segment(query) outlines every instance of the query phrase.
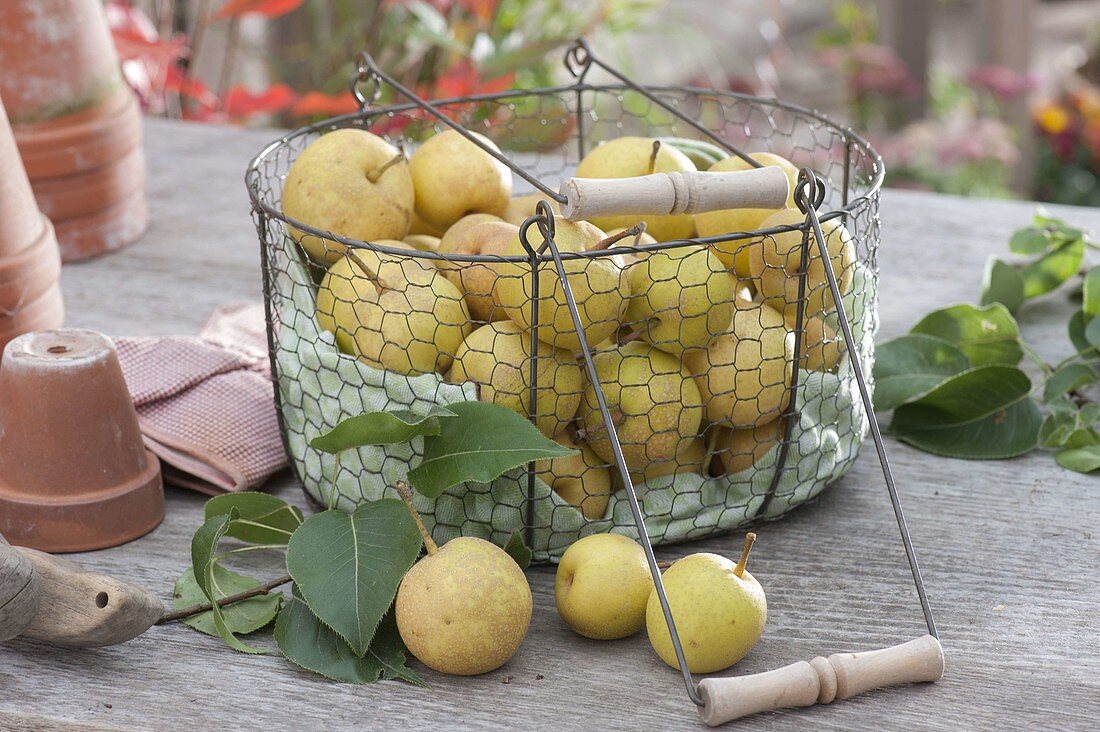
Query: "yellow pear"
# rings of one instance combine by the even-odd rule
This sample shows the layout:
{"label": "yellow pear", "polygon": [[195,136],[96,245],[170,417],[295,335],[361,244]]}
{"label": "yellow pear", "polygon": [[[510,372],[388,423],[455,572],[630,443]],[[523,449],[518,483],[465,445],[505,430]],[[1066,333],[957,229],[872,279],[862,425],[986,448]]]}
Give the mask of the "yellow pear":
{"label": "yellow pear", "polygon": [[750,426],[776,419],[788,405],[793,361],[793,335],[787,328],[782,315],[773,309],[755,301],[740,298],[735,301],[735,312],[728,331],[713,340],[707,348],[688,351],[684,355],[684,363],[694,376],[706,410],[707,419],[713,423],[737,426]]}
{"label": "yellow pear", "polygon": [[[706,446],[702,438],[696,438],[682,444],[680,450],[672,459],[652,462],[641,471],[631,474],[631,480],[636,484],[643,484],[658,478],[685,473],[703,474],[703,463],[706,453]],[[616,482],[618,482],[618,477],[616,472]]]}
{"label": "yellow pear", "polygon": [[[694,215],[698,236],[705,237],[752,231],[762,228],[761,224],[778,210],[742,208],[707,212]],[[759,246],[759,240],[738,239],[714,244],[719,258],[742,278],[751,276],[749,261],[750,246]],[[786,204],[787,208],[795,209],[794,192],[800,170],[783,157],[767,152],[749,153],[752,159],[765,166],[778,166],[786,175],[789,182],[789,194]],[[734,172],[752,169],[751,165],[739,157],[732,156],[714,164],[709,168],[709,172]]]}
{"label": "yellow pear", "polygon": [[[696,170],[695,166],[685,154],[668,144],[662,144],[651,138],[626,136],[610,140],[591,150],[579,163],[575,172],[575,177],[601,179],[634,177],[657,173],[692,171]],[[604,230],[612,228],[632,226],[640,220],[645,221],[649,233],[659,241],[670,241],[692,237],[695,230],[693,217],[688,214],[678,215],[648,216],[628,215],[594,218],[592,223]]]}
{"label": "yellow pear", "polygon": [[590,534],[571,544],[562,556],[557,569],[555,583],[555,600],[559,615],[579,635],[598,640],[624,639],[645,627],[647,602],[654,585],[644,550],[636,541],[621,534]]}
{"label": "yellow pear", "polygon": [[446,227],[439,227],[433,226],[421,219],[414,209],[411,216],[409,234],[414,235],[426,235],[441,238],[446,231]]}
{"label": "yellow pear", "polygon": [[[721,556],[708,553],[693,554],[677,561],[663,574],[662,581],[689,670],[697,674],[713,673],[730,667],[748,654],[763,632],[767,616],[767,605],[764,591],[757,581],[744,567],[756,534],[749,533],[740,560],[737,564]],[[646,625],[650,642],[659,657],[672,668],[679,668],[667,623],[655,589],[647,600]]]}
{"label": "yellow pear", "polygon": [[477,675],[495,670],[512,658],[522,642],[530,623],[532,611],[532,594],[524,573],[508,553],[491,543],[477,537],[458,537],[438,547],[432,539],[411,504],[411,493],[406,485],[398,484],[399,492],[413,514],[428,553],[408,570],[399,587],[394,606],[395,619],[401,638],[410,652],[425,665],[439,672],[457,675]]}
{"label": "yellow pear", "polygon": [[[608,338],[619,329],[629,296],[629,285],[619,265],[612,257],[599,257],[563,260],[563,265],[580,317],[583,331],[590,346]],[[542,262],[538,270],[538,337],[546,342],[573,352],[580,350],[580,341],[569,310],[564,288],[553,262]],[[533,279],[529,265],[516,263],[494,265],[497,275],[493,285],[493,298],[509,317],[524,329],[532,328]],[[577,252],[604,238],[603,232],[587,222],[570,222],[556,216],[555,242],[560,252]]]}
{"label": "yellow pear", "polygon": [[[408,166],[415,190],[415,209],[418,215],[429,227],[445,230],[465,215],[478,212],[502,215],[506,210],[510,201],[512,182],[511,172],[506,165],[454,130],[445,130],[424,141],[413,153]],[[496,145],[482,135],[472,133],[490,148],[499,151]]]}
{"label": "yellow pear", "polygon": [[560,213],[559,203],[540,192],[515,197],[511,199],[506,210],[501,216],[504,220],[517,226],[521,225],[526,219],[535,214],[536,206],[539,201],[545,201],[550,204],[552,211],[556,214]]}
{"label": "yellow pear", "polygon": [[[441,372],[450,367],[453,355],[472,328],[468,311],[460,293],[437,268],[413,258],[386,255],[365,249],[350,250],[330,267],[320,285],[316,302],[318,326],[335,334],[338,346],[369,365],[406,374]],[[388,246],[401,246],[400,242],[382,241],[377,243]]]}
{"label": "yellow pear", "polygon": [[[760,297],[766,301],[773,301],[788,316],[793,314],[797,305],[802,253],[802,231],[794,230],[765,237],[749,250],[749,266]],[[853,239],[839,217],[821,223],[829,257],[841,294],[846,294],[852,284],[856,253]],[[806,282],[806,314],[815,317],[828,314],[835,309],[832,294],[827,281],[823,262],[815,239],[811,235]],[[762,223],[761,229],[785,225],[803,225],[805,216],[796,210],[784,209],[772,215]]]}
{"label": "yellow pear", "polygon": [[578,450],[579,454],[536,462],[536,472],[566,502],[579,509],[584,517],[589,520],[602,519],[606,513],[610,497],[613,492],[609,468],[587,445],[563,433],[554,438],[560,445]]}
{"label": "yellow pear", "polygon": [[752,467],[770,450],[783,439],[785,431],[784,418],[780,418],[752,427],[739,428],[717,427],[716,450],[726,473],[732,475]]}
{"label": "yellow pear", "polygon": [[[628,470],[635,473],[643,471],[653,463],[673,460],[685,447],[685,443],[698,436],[704,411],[698,387],[679,359],[637,339],[614,349],[598,352],[593,359],[608,408],[615,424]],[[586,387],[578,415],[583,424],[586,440],[596,454],[608,464],[615,465],[611,444],[591,382]]]}
{"label": "yellow pear", "polygon": [[[408,167],[399,151],[380,137],[361,129],[346,128],[329,132],[308,145],[292,164],[282,190],[283,212],[289,217],[315,228],[357,241],[398,240],[408,234],[414,199],[413,184]],[[329,265],[341,258],[347,248],[342,244],[313,236],[292,228],[291,232],[314,262]]]}
{"label": "yellow pear", "polygon": [[418,251],[434,252],[438,251],[441,240],[439,237],[423,234],[408,234],[402,241]]}
{"label": "yellow pear", "polygon": [[649,252],[640,256],[627,269],[631,295],[626,314],[626,327],[639,331],[642,337],[652,344],[673,355],[680,355],[687,349],[704,348],[716,337],[728,329],[734,310],[734,285],[723,264],[706,246],[690,245],[676,248]]}
{"label": "yellow pear", "polygon": [[[522,330],[510,320],[485,324],[470,333],[458,349],[448,379],[455,384],[474,380],[479,386],[479,400],[508,407],[525,417],[529,415],[530,397],[530,332]],[[573,419],[581,400],[583,381],[581,369],[571,353],[539,341],[535,362],[538,384],[536,425],[546,436],[553,436]]]}
{"label": "yellow pear", "polygon": [[[462,219],[449,229],[440,243],[446,253],[465,255],[483,255],[518,256],[525,254],[519,239],[518,227],[486,214],[473,214]],[[467,305],[474,319],[485,322],[508,319],[505,311],[497,305],[492,295],[495,281],[500,270],[507,267],[506,263],[458,262],[448,262],[444,268],[448,280],[464,293]]]}
{"label": "yellow pear", "polygon": [[[801,352],[800,369],[813,371],[833,372],[846,350],[843,337],[837,333],[826,323],[822,317],[805,314],[802,331],[800,348]],[[793,332],[797,324],[797,313],[788,311],[785,317],[786,326]],[[779,304],[768,300],[767,305]]]}

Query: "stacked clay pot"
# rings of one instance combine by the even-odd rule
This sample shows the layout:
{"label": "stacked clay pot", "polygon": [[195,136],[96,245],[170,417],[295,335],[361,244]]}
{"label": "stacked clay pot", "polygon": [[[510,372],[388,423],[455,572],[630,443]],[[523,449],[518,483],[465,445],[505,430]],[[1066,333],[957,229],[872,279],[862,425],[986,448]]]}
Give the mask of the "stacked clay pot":
{"label": "stacked clay pot", "polygon": [[117,249],[135,240],[145,231],[148,221],[144,190],[145,175],[141,111],[134,95],[124,82],[100,0],[4,0],[0,5],[0,94],[6,105],[24,165],[41,210],[53,221],[64,261],[74,261]]}
{"label": "stacked clay pot", "polygon": [[20,334],[31,331],[59,327],[63,319],[63,306],[59,283],[60,260],[53,227],[37,206],[26,174],[22,165],[4,108],[0,102],[0,348]]}

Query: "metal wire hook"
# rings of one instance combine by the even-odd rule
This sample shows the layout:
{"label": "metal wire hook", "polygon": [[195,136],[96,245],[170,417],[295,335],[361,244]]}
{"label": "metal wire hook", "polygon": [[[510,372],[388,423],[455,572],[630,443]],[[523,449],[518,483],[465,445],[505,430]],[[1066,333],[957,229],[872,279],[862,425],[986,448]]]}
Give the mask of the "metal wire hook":
{"label": "metal wire hook", "polygon": [[[555,217],[553,210],[548,202],[544,200],[537,201],[535,214],[524,220],[520,226],[519,236],[521,243],[529,256],[534,257],[545,247],[545,243],[553,240],[556,234]],[[537,249],[530,244],[528,233],[532,225],[537,226],[540,234],[543,238],[544,244]]]}
{"label": "metal wire hook", "polygon": [[370,54],[364,51],[359,54],[356,74],[349,82],[349,90],[360,106],[364,109],[376,102],[380,98],[382,80],[380,71]]}
{"label": "metal wire hook", "polygon": [[593,58],[590,47],[583,38],[579,38],[566,48],[563,59],[563,63],[571,75],[577,79],[578,83],[584,80],[593,62]]}
{"label": "metal wire hook", "polygon": [[808,167],[803,167],[799,172],[798,178],[794,192],[794,200],[798,208],[803,214],[807,213],[809,208],[818,209],[823,205],[826,195],[827,185],[823,178]]}

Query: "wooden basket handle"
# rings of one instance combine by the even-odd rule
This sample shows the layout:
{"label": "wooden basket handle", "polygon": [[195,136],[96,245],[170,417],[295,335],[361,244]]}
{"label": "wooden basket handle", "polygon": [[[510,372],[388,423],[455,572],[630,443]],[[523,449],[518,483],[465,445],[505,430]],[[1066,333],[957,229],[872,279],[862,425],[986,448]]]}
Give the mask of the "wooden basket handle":
{"label": "wooden basket handle", "polygon": [[560,206],[562,215],[570,221],[606,216],[641,214],[655,215],[688,214],[739,208],[779,209],[786,205],[790,184],[786,174],[777,166],[768,166],[744,171],[724,172],[684,172],[660,173],[637,177],[600,179],[570,178],[563,182],[558,191],[568,200]]}
{"label": "wooden basket handle", "polygon": [[699,708],[700,716],[707,725],[714,726],[748,715],[787,707],[808,706],[818,703],[829,703],[836,699],[846,699],[871,689],[907,683],[936,681],[942,677],[944,670],[944,655],[939,641],[930,634],[899,645],[867,652],[833,654],[827,658],[817,657],[809,662],[802,661],[771,671],[747,676],[703,679],[699,685],[699,692],[706,705]]}

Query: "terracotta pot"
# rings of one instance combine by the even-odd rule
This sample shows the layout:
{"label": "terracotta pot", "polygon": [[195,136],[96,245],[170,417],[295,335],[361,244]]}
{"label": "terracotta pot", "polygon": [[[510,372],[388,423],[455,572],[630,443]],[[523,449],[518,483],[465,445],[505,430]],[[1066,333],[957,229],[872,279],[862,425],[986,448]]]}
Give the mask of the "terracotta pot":
{"label": "terracotta pot", "polygon": [[142,121],[141,112],[135,96],[129,88],[120,86],[100,102],[78,112],[36,123],[17,125],[15,131],[17,143],[27,172],[32,179],[57,177],[104,166],[141,146],[142,134]]}
{"label": "terracotta pot", "polygon": [[63,177],[33,179],[32,187],[42,212],[55,221],[62,222],[68,219],[94,214],[115,203],[131,196],[143,188],[145,177],[144,157],[140,148],[136,148],[111,163]]}
{"label": "terracotta pot", "polygon": [[56,234],[63,262],[71,262],[85,259],[119,249],[137,240],[148,227],[148,214],[143,187],[126,198],[90,215],[55,222]]}
{"label": "terracotta pot", "polygon": [[82,110],[99,102],[123,85],[119,64],[110,34],[101,0],[4,0],[0,6],[0,91],[14,125],[32,123]]}
{"label": "terracotta pot", "polygon": [[9,343],[0,362],[0,532],[14,544],[51,552],[84,551],[118,545],[150,532],[164,517],[164,502],[159,460],[145,446],[113,344],[105,336],[91,331],[66,329],[25,334]]}
{"label": "terracotta pot", "polygon": [[23,166],[2,102],[0,102],[0,223],[0,258],[17,254],[38,240],[43,232],[43,218],[38,208],[26,173]]}
{"label": "terracotta pot", "polygon": [[39,297],[24,303],[18,310],[8,313],[0,313],[0,349],[19,336],[34,331],[56,328],[60,327],[64,320],[64,309],[60,286],[56,281]]}
{"label": "terracotta pot", "polygon": [[[0,324],[6,316],[18,311],[26,305],[35,301],[57,284],[61,264],[53,229],[48,219],[40,214],[42,230],[37,241],[18,253],[8,257],[0,258]],[[39,326],[34,329],[59,327],[59,321]]]}

